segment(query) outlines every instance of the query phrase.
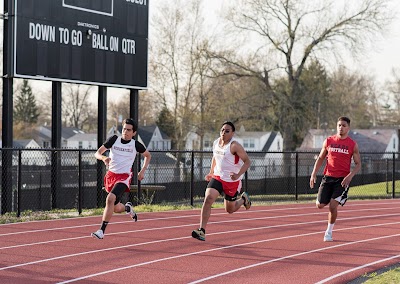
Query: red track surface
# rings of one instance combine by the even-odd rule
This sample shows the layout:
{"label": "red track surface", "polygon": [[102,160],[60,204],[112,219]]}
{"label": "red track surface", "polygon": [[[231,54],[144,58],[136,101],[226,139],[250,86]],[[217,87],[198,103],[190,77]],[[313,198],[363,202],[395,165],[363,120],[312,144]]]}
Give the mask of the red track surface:
{"label": "red track surface", "polygon": [[312,204],[304,204],[265,206],[254,206],[248,211],[242,209],[231,215],[220,209],[213,209],[205,243],[190,237],[192,230],[198,227],[200,210],[139,214],[139,222],[132,222],[127,215],[114,215],[103,240],[93,239],[89,234],[99,228],[101,216],[0,225],[0,283],[130,283],[271,283],[345,283],[363,274],[400,261],[400,200],[381,200],[376,201],[350,201],[339,210],[339,217],[334,229],[333,242],[326,243],[322,241],[327,221],[327,209],[319,210]]}

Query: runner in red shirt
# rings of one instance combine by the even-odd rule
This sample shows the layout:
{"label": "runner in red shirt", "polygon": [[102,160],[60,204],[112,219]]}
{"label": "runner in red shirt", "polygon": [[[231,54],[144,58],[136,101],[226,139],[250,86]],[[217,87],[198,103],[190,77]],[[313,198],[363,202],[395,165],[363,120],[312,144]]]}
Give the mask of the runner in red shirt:
{"label": "runner in red shirt", "polygon": [[[343,206],[347,199],[347,193],[349,189],[349,185],[353,177],[361,168],[361,159],[357,143],[348,136],[350,128],[350,119],[346,117],[339,117],[337,124],[337,134],[329,137],[324,142],[320,153],[315,163],[313,171],[310,178],[310,187],[313,188],[316,181],[316,175],[326,158],[326,165],[324,169],[324,175],[319,188],[316,202],[317,208],[321,209],[329,204],[328,226],[324,236],[324,241],[333,241],[332,236],[333,228],[338,215],[337,208],[339,204]],[[352,158],[356,166],[351,171],[351,162]]]}

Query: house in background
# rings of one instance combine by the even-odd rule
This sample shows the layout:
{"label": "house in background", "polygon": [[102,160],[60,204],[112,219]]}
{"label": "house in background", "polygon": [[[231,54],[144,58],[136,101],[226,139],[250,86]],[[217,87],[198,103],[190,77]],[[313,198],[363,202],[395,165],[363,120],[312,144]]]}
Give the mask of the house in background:
{"label": "house in background", "polygon": [[[155,125],[149,126],[139,126],[138,133],[137,132],[138,137],[138,141],[142,143],[148,150],[171,150],[171,139]],[[111,127],[107,134],[107,138],[115,134],[121,136],[122,127],[120,124],[116,130],[115,126]]]}
{"label": "house in background", "polygon": [[[399,138],[397,129],[351,129],[349,132],[349,137],[356,141],[359,147],[360,152],[397,152],[399,149]],[[327,137],[336,134],[336,130],[310,129],[304,139],[301,145],[297,150],[300,151],[320,151],[324,141]],[[383,154],[382,158],[386,157],[387,154]]]}
{"label": "house in background", "polygon": [[[258,151],[267,152],[282,151],[283,142],[283,138],[279,132],[272,131],[268,132],[254,132],[245,130],[244,126],[241,126],[240,129],[235,131],[234,137],[243,147],[247,151]],[[185,145],[185,150],[200,150],[200,144],[201,138],[194,130],[187,135]],[[213,142],[219,137],[219,133],[205,133],[203,140],[203,151],[211,151],[212,149]]]}
{"label": "house in background", "polygon": [[[27,139],[23,140],[13,140],[13,148],[18,150],[27,149],[34,149],[32,150],[21,151],[21,161],[22,165],[33,165],[42,166],[50,164],[50,153],[45,152],[40,150],[34,150],[42,148],[35,140],[31,139]],[[13,151],[13,156],[12,160],[13,165],[18,165],[18,151]],[[0,149],[2,146],[2,141],[0,141]]]}
{"label": "house in background", "polygon": [[86,133],[80,132],[66,139],[65,140],[66,144],[66,148],[77,149],[96,149],[98,148],[97,141],[97,134],[91,133]]}
{"label": "house in background", "polygon": [[[265,176],[266,171],[269,177],[279,176],[282,172],[280,168],[283,164],[283,154],[281,153],[283,145],[283,140],[282,136],[279,132],[271,131],[262,132],[246,131],[243,125],[240,129],[236,129],[234,137],[243,147],[247,151],[251,161],[251,166],[248,173],[250,179],[256,179]],[[187,150],[200,150],[200,137],[194,130],[187,135],[185,146]],[[219,133],[205,133],[203,140],[203,151],[212,151],[213,141],[219,137]],[[202,178],[202,174],[211,168],[211,156],[206,158],[198,159],[195,162],[196,167],[205,169],[195,178]],[[187,160],[192,158],[186,157]]]}
{"label": "house in background", "polygon": [[[362,162],[363,172],[367,173],[378,172],[386,168],[385,163],[385,158],[392,158],[393,152],[397,152],[399,149],[399,135],[397,129],[351,129],[348,136],[357,142],[361,156]],[[317,153],[321,150],[324,140],[329,136],[336,134],[336,129],[329,130],[317,129],[310,129],[304,139],[302,144],[297,150],[301,152],[316,152],[313,159],[309,159],[310,167],[315,161]]]}
{"label": "house in background", "polygon": [[[97,134],[87,134],[83,131],[77,128],[73,127],[62,127],[61,132],[61,148],[86,149],[97,149]],[[35,139],[42,148],[51,148],[51,136],[52,132],[51,127],[45,126],[40,126],[37,130],[37,134]]]}

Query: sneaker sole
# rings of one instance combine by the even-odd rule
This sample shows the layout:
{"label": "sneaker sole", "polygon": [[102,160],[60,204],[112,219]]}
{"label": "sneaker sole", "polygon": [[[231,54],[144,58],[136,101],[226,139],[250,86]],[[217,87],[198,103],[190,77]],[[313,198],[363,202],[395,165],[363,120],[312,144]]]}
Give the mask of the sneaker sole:
{"label": "sneaker sole", "polygon": [[246,207],[245,205],[246,210],[250,209],[251,207],[251,203],[250,201]]}
{"label": "sneaker sole", "polygon": [[201,241],[205,241],[205,238],[200,237],[199,235],[194,232],[192,232],[192,237]]}
{"label": "sneaker sole", "polygon": [[102,238],[101,238],[95,234],[93,233],[92,232],[91,236],[97,239],[104,239]]}

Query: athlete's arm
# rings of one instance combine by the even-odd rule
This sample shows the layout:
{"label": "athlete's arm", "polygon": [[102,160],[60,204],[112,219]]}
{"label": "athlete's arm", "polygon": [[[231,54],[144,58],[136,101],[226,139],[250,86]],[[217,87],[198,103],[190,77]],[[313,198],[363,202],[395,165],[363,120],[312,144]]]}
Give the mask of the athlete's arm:
{"label": "athlete's arm", "polygon": [[144,145],[137,141],[135,141],[135,147],[138,153],[139,152],[144,158],[143,166],[138,174],[138,180],[143,180],[145,172],[147,169],[149,165],[151,159],[151,155],[149,151],[146,149]]}
{"label": "athlete's arm", "polygon": [[232,180],[237,180],[240,176],[244,174],[250,166],[251,162],[246,151],[244,149],[241,144],[240,144],[235,141],[231,143],[231,145],[230,149],[232,154],[235,155],[239,156],[240,159],[244,162],[241,168],[238,173],[233,173],[230,175]]}
{"label": "athlete's arm", "polygon": [[319,155],[314,165],[314,166],[310,179],[310,188],[313,188],[315,184],[316,180],[316,176],[318,171],[322,165],[328,153],[327,148],[327,140],[325,139]]}
{"label": "athlete's arm", "polygon": [[109,157],[103,155],[105,151],[106,151],[112,147],[118,137],[115,135],[114,135],[110,137],[103,143],[103,145],[99,147],[95,154],[96,159],[103,161],[106,166],[108,166],[110,159]]}
{"label": "athlete's arm", "polygon": [[210,181],[213,175],[215,166],[215,158],[213,157],[211,162],[211,166],[210,171],[205,177],[206,182],[207,181]]}
{"label": "athlete's arm", "polygon": [[361,167],[361,159],[359,151],[358,145],[356,142],[353,152],[353,160],[355,164],[355,166],[351,171],[343,180],[341,184],[344,187],[348,187],[351,181],[355,174],[356,174],[360,171]]}

